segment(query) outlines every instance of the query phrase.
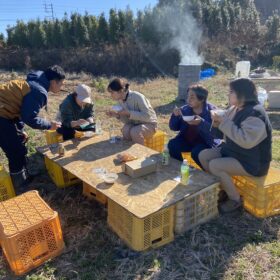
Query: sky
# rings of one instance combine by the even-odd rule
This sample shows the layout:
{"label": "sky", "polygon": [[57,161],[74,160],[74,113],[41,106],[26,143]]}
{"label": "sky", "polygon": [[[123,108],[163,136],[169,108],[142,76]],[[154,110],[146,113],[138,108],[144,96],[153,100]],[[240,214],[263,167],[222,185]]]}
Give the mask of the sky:
{"label": "sky", "polygon": [[152,7],[159,1],[155,0],[116,0],[118,1],[110,0],[37,0],[0,0],[0,33],[2,33],[6,36],[6,31],[7,25],[14,26],[17,20],[22,20],[26,22],[29,20],[40,18],[42,21],[46,18],[50,19],[52,14],[51,11],[51,3],[53,8],[54,17],[61,19],[66,11],[69,16],[72,12],[77,12],[83,14],[86,10],[89,14],[98,15],[104,12],[107,16],[110,8],[121,9],[126,9],[127,6],[134,11],[141,10],[150,5]]}

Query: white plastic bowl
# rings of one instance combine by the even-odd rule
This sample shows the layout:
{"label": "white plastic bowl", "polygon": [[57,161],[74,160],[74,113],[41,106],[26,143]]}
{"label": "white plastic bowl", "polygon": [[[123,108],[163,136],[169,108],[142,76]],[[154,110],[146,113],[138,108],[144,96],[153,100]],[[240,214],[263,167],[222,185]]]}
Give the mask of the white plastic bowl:
{"label": "white plastic bowl", "polygon": [[194,120],[195,116],[182,116],[184,121],[188,122]]}
{"label": "white plastic bowl", "polygon": [[226,110],[218,109],[217,110],[213,110],[214,113],[221,117],[225,116]]}
{"label": "white plastic bowl", "polygon": [[111,110],[115,112],[119,112],[123,110],[123,107],[119,105],[113,105],[111,109]]}
{"label": "white plastic bowl", "polygon": [[92,137],[93,135],[94,137],[94,132],[92,131],[86,131],[85,133],[84,131],[84,136],[88,138]]}
{"label": "white plastic bowl", "polygon": [[104,174],[103,178],[105,182],[109,184],[113,184],[118,178],[118,175],[115,173],[107,173],[105,174]]}

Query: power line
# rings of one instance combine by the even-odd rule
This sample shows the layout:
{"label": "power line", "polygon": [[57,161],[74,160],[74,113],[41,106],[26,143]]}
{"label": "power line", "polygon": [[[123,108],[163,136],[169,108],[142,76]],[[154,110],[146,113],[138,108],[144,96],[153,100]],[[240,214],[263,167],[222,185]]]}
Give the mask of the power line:
{"label": "power line", "polygon": [[51,18],[53,22],[54,20],[54,14],[53,5],[52,3],[48,4],[45,2],[44,5],[45,13],[49,14],[50,12],[51,14],[51,16],[46,16],[46,18]]}

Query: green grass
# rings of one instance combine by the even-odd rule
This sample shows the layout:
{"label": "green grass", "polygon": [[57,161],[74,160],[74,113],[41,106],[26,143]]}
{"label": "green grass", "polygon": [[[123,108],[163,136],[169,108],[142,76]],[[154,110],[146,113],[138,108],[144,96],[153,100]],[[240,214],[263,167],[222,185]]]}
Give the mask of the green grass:
{"label": "green grass", "polygon": [[273,156],[273,160],[278,161],[276,162],[280,162],[280,138],[274,138],[273,141],[272,152]]}
{"label": "green grass", "polygon": [[[22,277],[16,277],[11,273],[0,250],[0,279],[11,280],[15,279],[36,280],[60,280],[77,279],[90,280],[94,279],[101,280],[113,279],[118,280],[149,280],[212,279],[239,280],[243,279],[278,280],[280,273],[279,269],[280,251],[280,216],[260,220],[245,212],[219,217],[180,236],[176,236],[175,240],[169,244],[160,248],[139,253],[132,252],[109,228],[106,221],[107,213],[105,209],[96,203],[86,200],[82,195],[81,185],[64,189],[57,189],[47,175],[42,157],[34,154],[36,147],[45,144],[44,133],[28,129],[30,137],[28,145],[29,157],[41,175],[34,179],[34,186],[38,187],[43,197],[52,208],[59,212],[66,248],[61,255]],[[169,117],[174,107],[177,94],[177,79],[160,78],[143,82],[131,81],[131,88],[145,94],[156,109],[159,119],[159,127],[171,137],[175,134],[168,129]],[[223,108],[227,102],[229,76],[218,76],[202,83],[209,89],[209,101]],[[94,90],[97,114],[102,121],[105,130],[113,120],[106,117],[105,110],[114,103],[106,93],[100,93],[102,87],[106,86],[106,80],[95,79]],[[278,126],[280,122],[277,112],[270,112],[274,126],[273,165],[280,165],[280,134]],[[61,95],[51,95],[49,99],[49,113],[42,111],[42,115],[50,119],[55,118],[58,106],[66,94]],[[70,93],[78,82],[82,82],[91,85],[93,78],[84,74],[81,81],[73,77],[65,83],[65,87]],[[9,80],[10,74],[5,76],[1,74],[0,81]],[[0,150],[0,162],[7,161]]]}

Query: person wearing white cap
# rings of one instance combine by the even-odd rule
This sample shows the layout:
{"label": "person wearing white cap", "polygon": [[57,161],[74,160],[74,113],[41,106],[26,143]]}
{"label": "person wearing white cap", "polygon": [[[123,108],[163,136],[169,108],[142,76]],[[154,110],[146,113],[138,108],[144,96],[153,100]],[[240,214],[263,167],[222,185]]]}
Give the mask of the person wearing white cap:
{"label": "person wearing white cap", "polygon": [[91,88],[84,84],[79,84],[75,89],[75,91],[67,96],[59,106],[59,117],[62,123],[62,127],[57,130],[57,132],[63,135],[63,139],[66,140],[74,138],[75,132],[76,130],[81,131],[94,131],[95,127],[94,122],[94,107],[93,102],[91,96]]}

